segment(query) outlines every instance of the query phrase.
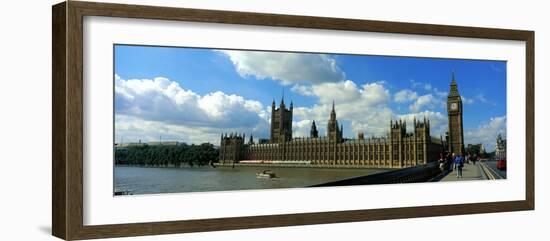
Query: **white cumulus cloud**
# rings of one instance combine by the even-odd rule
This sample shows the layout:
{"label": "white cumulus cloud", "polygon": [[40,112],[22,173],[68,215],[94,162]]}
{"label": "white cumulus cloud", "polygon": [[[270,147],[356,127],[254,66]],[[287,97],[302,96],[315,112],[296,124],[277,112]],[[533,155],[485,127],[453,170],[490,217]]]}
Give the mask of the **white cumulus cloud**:
{"label": "white cumulus cloud", "polygon": [[464,132],[465,144],[475,144],[482,143],[488,152],[494,151],[497,135],[502,134],[504,138],[506,135],[506,116],[500,116],[496,117],[493,117],[488,120],[480,125],[475,129]]}
{"label": "white cumulus cloud", "polygon": [[464,104],[473,104],[475,102],[474,99],[463,97],[465,96],[461,96],[462,100]]}
{"label": "white cumulus cloud", "polygon": [[316,94],[313,92],[313,88],[311,86],[295,84],[290,90],[301,95],[306,96],[313,96]]}
{"label": "white cumulus cloud", "polygon": [[496,105],[496,103],[486,98],[484,94],[480,93],[481,94],[478,94],[475,98],[481,102],[487,104],[494,106]]}
{"label": "white cumulus cloud", "polygon": [[424,88],[427,92],[428,91],[432,90],[432,85],[428,83],[424,84]]}
{"label": "white cumulus cloud", "polygon": [[[293,137],[309,137],[310,135],[311,126],[312,122],[311,120],[302,120],[298,121],[293,121],[292,127],[293,129]],[[316,125],[318,124],[317,122]]]}
{"label": "white cumulus cloud", "polygon": [[[267,134],[269,114],[259,101],[249,100],[237,95],[228,94],[218,91],[201,95],[185,89],[176,82],[160,77],[153,79],[135,79],[125,80],[115,75],[115,112],[117,120],[116,130],[122,133],[126,130],[133,130],[132,134],[126,131],[129,136],[140,136],[147,137],[151,131],[162,132],[163,128],[157,127],[162,125],[166,128],[171,127],[175,133],[185,133],[201,131],[203,137],[212,136],[218,136],[225,131],[253,132]],[[127,120],[132,123],[143,123],[129,126],[119,120]]]}
{"label": "white cumulus cloud", "polygon": [[413,112],[418,112],[425,109],[431,109],[441,107],[445,105],[445,102],[442,100],[433,96],[432,94],[427,94],[421,96],[417,98],[415,102],[409,106],[409,109]]}
{"label": "white cumulus cloud", "polygon": [[264,79],[269,78],[280,81],[285,85],[296,84],[308,84],[339,81],[345,79],[345,74],[338,66],[336,60],[328,55],[320,54],[292,53],[282,52],[241,51],[234,50],[222,50],[220,52],[228,56],[233,64],[237,72],[243,77],[253,76],[258,79]]}
{"label": "white cumulus cloud", "polygon": [[323,136],[327,121],[329,117],[332,106],[333,99],[335,101],[337,117],[340,121],[347,120],[351,122],[351,128],[354,133],[344,133],[344,135],[349,137],[356,136],[356,133],[363,132],[368,135],[383,135],[388,131],[389,125],[389,121],[392,116],[392,111],[388,106],[390,98],[390,94],[383,84],[379,82],[365,84],[361,86],[357,86],[353,81],[348,80],[335,83],[325,83],[313,86],[311,91],[319,98],[319,102],[311,107],[295,107],[294,112],[295,116],[301,120],[315,120],[319,130]]}
{"label": "white cumulus cloud", "polygon": [[417,97],[418,99],[418,94],[414,91],[409,90],[407,89],[403,89],[405,90],[401,90],[394,94],[394,101],[398,103],[403,103],[411,101],[416,99]]}

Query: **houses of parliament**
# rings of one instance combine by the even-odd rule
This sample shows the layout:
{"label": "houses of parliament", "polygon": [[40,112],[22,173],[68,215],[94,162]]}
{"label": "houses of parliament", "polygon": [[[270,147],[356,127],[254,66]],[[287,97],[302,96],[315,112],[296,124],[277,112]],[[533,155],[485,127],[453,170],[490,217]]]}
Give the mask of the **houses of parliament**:
{"label": "houses of parliament", "polygon": [[425,164],[429,162],[438,160],[441,153],[446,151],[458,153],[463,153],[464,147],[462,120],[462,100],[453,74],[447,101],[448,123],[448,129],[444,139],[430,136],[430,119],[414,120],[412,124],[412,132],[407,132],[407,122],[400,120],[388,120],[389,134],[384,137],[377,137],[365,138],[363,133],[359,133],[355,139],[343,138],[343,126],[338,123],[335,106],[333,102],[327,125],[327,136],[320,136],[314,120],[312,123],[309,137],[301,138],[293,138],[292,131],[293,103],[287,108],[283,99],[277,108],[273,100],[271,108],[271,118],[270,139],[254,142],[252,135],[247,142],[245,134],[222,134],[220,141],[219,164],[262,164],[314,166],[354,167],[377,168],[401,168]]}

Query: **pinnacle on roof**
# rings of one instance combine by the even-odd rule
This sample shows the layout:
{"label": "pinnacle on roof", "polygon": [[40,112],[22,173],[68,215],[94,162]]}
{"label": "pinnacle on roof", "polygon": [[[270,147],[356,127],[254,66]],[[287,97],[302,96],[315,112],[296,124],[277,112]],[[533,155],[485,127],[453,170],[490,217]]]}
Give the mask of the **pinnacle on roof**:
{"label": "pinnacle on roof", "polygon": [[456,82],[455,78],[455,74],[453,70],[452,75],[452,80],[451,85],[457,85]]}
{"label": "pinnacle on roof", "polygon": [[450,89],[449,96],[460,96],[457,85],[455,77],[455,73],[453,71],[452,76],[452,80],[450,85]]}

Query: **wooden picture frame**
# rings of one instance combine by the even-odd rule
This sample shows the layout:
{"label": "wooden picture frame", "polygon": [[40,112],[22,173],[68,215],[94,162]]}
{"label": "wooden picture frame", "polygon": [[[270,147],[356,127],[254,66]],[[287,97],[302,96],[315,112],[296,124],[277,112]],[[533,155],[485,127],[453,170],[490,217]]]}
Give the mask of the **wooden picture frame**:
{"label": "wooden picture frame", "polygon": [[[52,138],[52,232],[54,236],[68,240],[179,233],[317,224],[423,217],[528,210],[534,210],[534,57],[534,31],[529,31],[393,22],[255,13],[191,9],[87,2],[68,1],[52,6],[52,25],[52,76],[53,86],[52,101],[53,107]],[[251,25],[390,33],[521,41],[525,41],[526,79],[526,150],[525,163],[526,167],[525,200],[481,203],[375,209],[241,217],[126,224],[118,224],[87,226],[83,224],[83,56],[83,16],[102,16],[122,18],[134,18]]]}

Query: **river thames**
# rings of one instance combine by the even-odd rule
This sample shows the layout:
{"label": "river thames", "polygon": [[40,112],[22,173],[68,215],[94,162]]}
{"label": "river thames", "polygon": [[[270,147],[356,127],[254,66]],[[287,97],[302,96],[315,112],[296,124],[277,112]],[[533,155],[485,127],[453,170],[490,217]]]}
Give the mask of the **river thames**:
{"label": "river thames", "polygon": [[273,167],[267,168],[276,174],[277,178],[257,178],[255,174],[267,169],[264,167],[235,167],[237,168],[223,167],[213,168],[209,166],[197,167],[187,167],[179,168],[157,167],[114,166],[114,191],[130,194],[147,194],[170,193],[215,191],[261,189],[284,188],[303,187],[352,177],[368,175],[385,171],[387,169],[346,169],[324,168],[305,168]]}

